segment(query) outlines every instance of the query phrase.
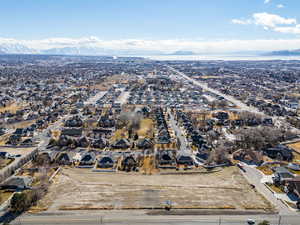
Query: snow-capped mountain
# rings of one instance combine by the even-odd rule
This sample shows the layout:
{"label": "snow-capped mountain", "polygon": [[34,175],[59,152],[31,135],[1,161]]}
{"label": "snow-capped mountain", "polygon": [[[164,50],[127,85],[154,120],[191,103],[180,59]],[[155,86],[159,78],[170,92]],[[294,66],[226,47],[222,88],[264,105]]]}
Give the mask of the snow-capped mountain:
{"label": "snow-capped mountain", "polygon": [[29,54],[38,53],[38,51],[34,49],[29,48],[24,45],[20,44],[11,44],[3,43],[1,44],[0,45],[0,52],[2,52],[2,54]]}

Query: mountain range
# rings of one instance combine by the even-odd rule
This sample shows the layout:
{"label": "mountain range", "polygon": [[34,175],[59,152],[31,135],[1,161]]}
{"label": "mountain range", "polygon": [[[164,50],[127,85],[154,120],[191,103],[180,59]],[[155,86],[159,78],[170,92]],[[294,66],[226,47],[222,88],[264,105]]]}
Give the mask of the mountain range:
{"label": "mountain range", "polygon": [[[173,55],[177,56],[194,55],[200,54],[189,50],[179,50],[169,53],[161,51],[150,50],[136,49],[112,49],[96,47],[85,46],[73,47],[65,47],[44,49],[44,50],[29,48],[26,46],[18,43],[14,44],[10,44],[4,43],[6,44],[0,44],[0,54],[33,54],[56,55],[121,55],[143,56],[156,55]],[[261,52],[259,51],[251,52],[235,53],[238,55],[242,55],[251,54],[259,56],[300,56],[300,49],[295,50],[286,50],[267,52]]]}
{"label": "mountain range", "polygon": [[300,57],[300,49],[296,49],[298,50],[285,50],[277,51],[273,51],[269,53],[267,53],[267,55],[274,56],[297,56],[299,55]]}

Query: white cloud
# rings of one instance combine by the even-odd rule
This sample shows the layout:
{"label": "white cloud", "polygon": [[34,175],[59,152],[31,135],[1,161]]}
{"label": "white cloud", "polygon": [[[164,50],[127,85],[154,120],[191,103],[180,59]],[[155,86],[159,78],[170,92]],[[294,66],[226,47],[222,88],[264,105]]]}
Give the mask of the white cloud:
{"label": "white cloud", "polygon": [[285,6],[283,4],[279,4],[275,7],[280,8],[284,8]]}
{"label": "white cloud", "polygon": [[275,27],[274,30],[275,31],[282,33],[293,34],[300,34],[300,28],[298,24],[297,26],[293,27]]}
{"label": "white cloud", "polygon": [[[300,45],[300,39],[293,39],[285,40],[281,39],[267,40],[195,40],[168,39],[164,40],[153,40],[135,39],[113,40],[102,40],[96,37],[83,37],[81,38],[51,38],[39,40],[26,40],[8,39],[0,38],[0,44],[6,44],[23,45],[31,49],[42,50],[53,48],[72,47],[92,47],[111,50],[133,50],[158,51],[168,53],[180,50],[190,50],[199,53],[228,53],[238,51],[254,51],[256,50],[269,51],[287,49],[297,49]],[[275,27],[280,30],[277,32],[292,32],[296,33],[300,31],[300,26],[296,26],[295,30],[291,31],[283,27]]]}
{"label": "white cloud", "polygon": [[286,18],[275,14],[271,14],[264,12],[262,13],[255,13],[253,14],[251,19],[234,19],[230,22],[237,24],[244,25],[253,24],[264,27],[263,28],[263,29],[268,30],[272,30],[276,32],[291,34],[300,34],[300,24],[298,24],[296,19],[294,18]]}
{"label": "white cloud", "polygon": [[271,2],[271,0],[264,0],[264,4],[267,4]]}
{"label": "white cloud", "polygon": [[245,25],[250,24],[253,22],[249,19],[247,20],[239,19],[232,19],[231,23],[232,22],[234,24],[238,24]]}
{"label": "white cloud", "polygon": [[253,14],[254,22],[255,24],[264,26],[269,27],[275,27],[278,25],[290,25],[297,24],[297,20],[292,18],[285,18],[275,14],[271,14],[267,13],[263,12],[265,13],[257,13]]}

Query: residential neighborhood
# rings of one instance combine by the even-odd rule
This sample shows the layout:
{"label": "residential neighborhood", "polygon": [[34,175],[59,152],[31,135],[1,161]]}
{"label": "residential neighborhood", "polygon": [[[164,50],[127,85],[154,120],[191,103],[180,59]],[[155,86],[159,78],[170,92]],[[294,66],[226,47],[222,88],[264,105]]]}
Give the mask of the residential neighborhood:
{"label": "residential neighborhood", "polygon": [[[14,212],[33,213],[86,210],[212,210],[221,210],[245,214],[299,215],[300,203],[300,122],[299,105],[300,95],[298,70],[300,63],[293,61],[235,62],[217,61],[156,61],[143,58],[82,56],[52,56],[2,55],[0,59],[1,104],[0,113],[0,197],[2,218]],[[284,66],[290,66],[290,70],[279,70]],[[29,200],[23,203],[20,196]]]}

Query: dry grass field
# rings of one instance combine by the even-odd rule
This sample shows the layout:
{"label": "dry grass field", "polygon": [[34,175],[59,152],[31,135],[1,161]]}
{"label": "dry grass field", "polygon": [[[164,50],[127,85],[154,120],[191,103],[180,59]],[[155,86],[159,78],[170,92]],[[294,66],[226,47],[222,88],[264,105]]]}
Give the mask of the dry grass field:
{"label": "dry grass field", "polygon": [[16,111],[22,108],[22,105],[20,104],[12,103],[11,105],[4,107],[0,107],[0,113],[7,111],[11,113],[16,113]]}
{"label": "dry grass field", "polygon": [[140,128],[137,132],[139,137],[142,137],[151,138],[153,133],[154,125],[153,120],[151,119],[145,118],[147,119],[142,119],[140,124]]}
{"label": "dry grass field", "polygon": [[219,172],[203,174],[173,175],[148,175],[125,173],[96,173],[86,169],[64,169],[61,174],[56,177],[54,182],[51,186],[48,194],[39,203],[39,207],[42,208],[49,206],[48,211],[58,210],[85,209],[142,209],[159,208],[164,206],[167,200],[171,200],[174,208],[207,209],[236,209],[240,210],[255,209],[273,210],[272,206],[258,193],[252,189],[236,167],[229,167]]}

